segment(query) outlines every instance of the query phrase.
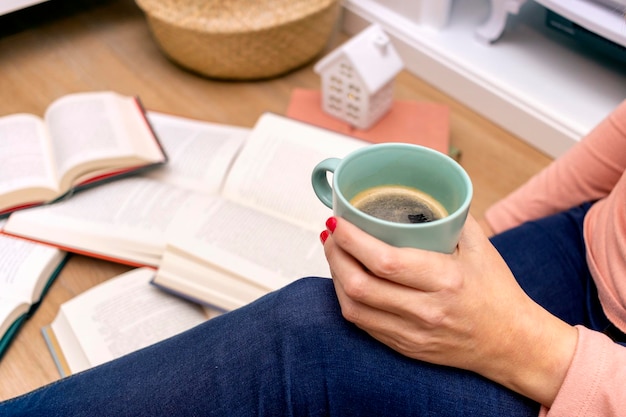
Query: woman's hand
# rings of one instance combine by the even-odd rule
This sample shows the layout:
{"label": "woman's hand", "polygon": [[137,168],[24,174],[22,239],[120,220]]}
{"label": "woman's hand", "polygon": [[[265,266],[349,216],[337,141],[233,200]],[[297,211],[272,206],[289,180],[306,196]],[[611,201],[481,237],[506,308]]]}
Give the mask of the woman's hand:
{"label": "woman's hand", "polygon": [[395,248],[375,239],[341,218],[331,218],[327,223],[328,231],[322,234],[326,255],[344,317],[377,339],[406,356],[434,363],[472,370],[546,405],[550,406],[564,378],[575,349],[577,338],[576,329],[554,317],[530,299],[519,286],[503,259],[491,244],[476,221],[470,215],[455,253],[449,255],[409,248]]}
{"label": "woman's hand", "polygon": [[476,220],[482,229],[484,234],[488,237],[490,237],[494,234],[493,230],[487,221],[483,218],[479,219]]}

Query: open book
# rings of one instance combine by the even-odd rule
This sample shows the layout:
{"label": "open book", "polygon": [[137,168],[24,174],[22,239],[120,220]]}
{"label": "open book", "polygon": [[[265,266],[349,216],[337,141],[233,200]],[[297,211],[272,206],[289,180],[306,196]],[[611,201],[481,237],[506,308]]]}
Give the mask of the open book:
{"label": "open book", "polygon": [[65,252],[49,246],[7,236],[0,235],[0,358],[2,356],[27,318],[33,314],[47,290],[62,268],[65,260]]}
{"label": "open book", "polygon": [[149,113],[148,117],[158,135],[169,158],[168,163],[148,172],[105,184],[82,192],[70,198],[51,205],[36,207],[12,213],[5,227],[5,232],[35,240],[46,242],[73,252],[136,266],[158,266],[165,246],[166,233],[177,214],[186,209],[186,202],[196,195],[208,195],[218,193],[224,177],[237,153],[249,134],[250,129],[215,124],[156,113]]}
{"label": "open book", "polygon": [[166,248],[154,281],[156,285],[186,297],[226,310],[238,308],[303,276],[329,276],[328,266],[318,236],[332,212],[317,199],[311,185],[311,173],[316,164],[328,157],[341,157],[361,146],[366,146],[366,142],[328,130],[272,114],[264,114],[255,126],[246,145],[235,160],[219,196],[204,199],[202,203],[191,204],[186,216],[178,218],[168,237]]}
{"label": "open book", "polygon": [[22,113],[0,117],[0,216],[21,208],[50,202],[86,186],[165,162],[167,158],[146,119],[144,111],[137,97],[126,97],[113,92],[72,93],[57,99],[48,107],[43,118],[35,115]]}
{"label": "open book", "polygon": [[61,376],[66,376],[101,364],[165,339],[204,322],[218,313],[203,308],[195,304],[161,291],[150,284],[155,270],[147,268],[137,268],[106,281],[80,294],[61,305],[59,312],[51,324],[42,328],[43,335]]}
{"label": "open book", "polygon": [[[310,178],[313,167],[322,159],[332,156],[340,157],[361,146],[366,142],[268,112],[262,116],[252,130],[244,132],[225,126],[216,134],[218,126],[155,114],[149,116],[170,157],[170,162],[145,176],[129,178],[83,192],[71,199],[52,205],[24,210],[12,214],[5,228],[10,233],[52,243],[70,250],[123,261],[130,264],[159,266],[154,283],[177,294],[226,310],[233,309],[300,277],[310,275],[329,276],[328,268],[318,236],[331,210],[319,202],[311,187]],[[178,158],[184,161],[179,167]]]}

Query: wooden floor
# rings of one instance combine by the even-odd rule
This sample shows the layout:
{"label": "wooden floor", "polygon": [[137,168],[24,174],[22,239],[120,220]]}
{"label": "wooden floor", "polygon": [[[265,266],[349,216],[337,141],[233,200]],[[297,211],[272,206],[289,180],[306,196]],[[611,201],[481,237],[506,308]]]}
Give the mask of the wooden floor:
{"label": "wooden floor", "polygon": [[[20,112],[29,112],[41,115],[53,99],[71,92],[108,89],[131,95],[139,95],[147,109],[215,122],[251,127],[263,111],[269,111],[284,114],[292,87],[319,88],[319,80],[309,65],[282,77],[270,80],[253,82],[226,82],[206,79],[183,70],[166,59],[153,40],[141,10],[130,0],[53,1],[0,18],[0,116]],[[395,92],[396,98],[445,103],[451,110],[451,142],[462,151],[462,163],[472,178],[476,190],[471,212],[479,218],[490,204],[506,194],[550,162],[549,158],[531,148],[504,130],[420,80],[406,73],[399,75]],[[22,329],[0,364],[0,400],[11,398],[59,378],[39,329],[51,322],[61,303],[92,286],[126,270],[125,266],[74,256],[55,283],[37,312]],[[332,46],[346,39],[339,33],[333,40]]]}

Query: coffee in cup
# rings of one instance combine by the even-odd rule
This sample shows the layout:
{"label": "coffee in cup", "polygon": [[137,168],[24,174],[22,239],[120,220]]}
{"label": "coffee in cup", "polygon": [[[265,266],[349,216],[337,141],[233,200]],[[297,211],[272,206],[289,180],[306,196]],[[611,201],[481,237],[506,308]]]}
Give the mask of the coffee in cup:
{"label": "coffee in cup", "polygon": [[409,186],[389,184],[372,187],[361,191],[350,200],[350,204],[361,211],[377,218],[398,223],[424,223],[429,222],[443,218],[448,215],[447,210],[435,199],[430,195],[420,190]]}

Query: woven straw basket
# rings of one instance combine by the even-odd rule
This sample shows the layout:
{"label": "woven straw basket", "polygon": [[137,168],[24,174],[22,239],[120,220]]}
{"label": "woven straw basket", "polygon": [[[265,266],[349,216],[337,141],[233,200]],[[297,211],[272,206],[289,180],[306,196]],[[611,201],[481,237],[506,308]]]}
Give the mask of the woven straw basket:
{"label": "woven straw basket", "polygon": [[209,77],[224,79],[241,80],[268,78],[282,74],[309,62],[324,49],[330,38],[339,15],[340,0],[135,0],[146,15],[150,29],[160,48],[171,60],[186,68]]}

